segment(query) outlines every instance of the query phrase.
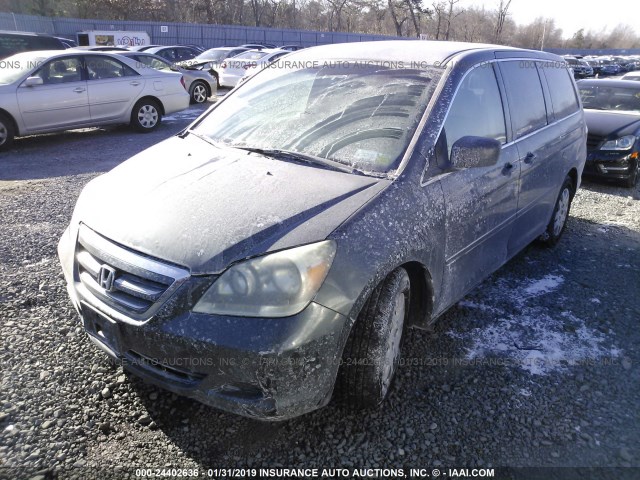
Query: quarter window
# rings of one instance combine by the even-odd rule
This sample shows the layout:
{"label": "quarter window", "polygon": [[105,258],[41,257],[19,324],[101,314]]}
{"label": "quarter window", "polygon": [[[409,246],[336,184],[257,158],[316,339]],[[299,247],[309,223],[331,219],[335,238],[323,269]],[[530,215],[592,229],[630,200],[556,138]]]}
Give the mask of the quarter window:
{"label": "quarter window", "polygon": [[531,60],[501,62],[500,67],[504,78],[513,126],[515,139],[519,138],[547,125],[546,106],[536,62]]}
{"label": "quarter window", "polygon": [[506,132],[503,105],[492,65],[485,65],[474,69],[466,75],[459,88],[449,110],[439,142],[446,142],[449,154],[454,143],[463,136],[476,136],[492,138],[497,140],[504,144],[506,140]]}

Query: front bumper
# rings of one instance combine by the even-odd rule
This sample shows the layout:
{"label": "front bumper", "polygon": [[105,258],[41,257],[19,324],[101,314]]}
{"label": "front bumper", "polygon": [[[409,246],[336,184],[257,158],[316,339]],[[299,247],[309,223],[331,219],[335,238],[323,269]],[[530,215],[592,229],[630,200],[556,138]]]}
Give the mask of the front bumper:
{"label": "front bumper", "polygon": [[586,177],[599,178],[606,178],[618,180],[625,180],[630,178],[636,169],[638,160],[637,153],[629,152],[615,152],[593,151],[588,153],[583,174]]}
{"label": "front bumper", "polygon": [[248,318],[199,314],[191,312],[190,308],[212,282],[210,277],[193,276],[186,280],[148,320],[138,321],[127,319],[84,289],[78,278],[74,257],[77,240],[68,229],[60,241],[58,249],[70,296],[80,316],[91,341],[135,375],[172,392],[193,398],[205,404],[233,413],[264,420],[283,420],[306,413],[326,405],[331,397],[347,332],[346,317],[319,304],[313,302],[298,315],[284,318]]}

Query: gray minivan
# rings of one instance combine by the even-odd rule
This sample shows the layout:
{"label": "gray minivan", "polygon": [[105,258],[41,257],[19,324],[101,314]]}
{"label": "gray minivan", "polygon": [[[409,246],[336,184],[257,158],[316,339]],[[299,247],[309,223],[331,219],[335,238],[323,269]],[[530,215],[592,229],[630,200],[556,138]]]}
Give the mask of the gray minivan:
{"label": "gray minivan", "polygon": [[80,195],[70,225],[60,240],[59,253],[71,298],[92,341],[129,371],[167,389],[222,409],[255,418],[278,420],[305,413],[326,405],[335,391],[355,405],[376,407],[387,397],[399,360],[403,334],[408,327],[426,328],[479,283],[534,240],[553,246],[563,233],[574,194],[579,185],[586,155],[586,128],[575,83],[562,58],[542,52],[487,45],[420,41],[388,41],[316,47],[292,53],[231,92],[182,132],[141,153],[89,183]]}

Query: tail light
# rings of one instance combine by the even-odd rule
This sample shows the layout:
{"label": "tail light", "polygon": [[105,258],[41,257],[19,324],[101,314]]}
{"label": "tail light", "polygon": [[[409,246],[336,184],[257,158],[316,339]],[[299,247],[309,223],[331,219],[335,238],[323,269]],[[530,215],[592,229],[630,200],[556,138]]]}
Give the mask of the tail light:
{"label": "tail light", "polygon": [[187,89],[185,81],[183,76],[182,77],[181,75],[180,82],[185,90]]}

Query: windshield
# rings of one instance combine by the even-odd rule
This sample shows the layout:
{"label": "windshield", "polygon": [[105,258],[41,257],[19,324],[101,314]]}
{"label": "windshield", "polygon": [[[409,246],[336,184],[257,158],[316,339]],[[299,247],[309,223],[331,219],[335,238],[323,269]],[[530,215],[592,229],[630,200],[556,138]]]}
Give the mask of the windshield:
{"label": "windshield", "polygon": [[640,112],[640,88],[619,87],[599,85],[579,85],[580,93],[584,109],[628,111]]}
{"label": "windshield", "polygon": [[363,172],[387,173],[397,168],[442,72],[440,68],[420,69],[394,69],[371,62],[358,63],[341,61],[324,64],[320,62],[303,62],[308,68],[289,68],[296,62],[280,60],[238,89],[213,110],[195,127],[195,131],[217,143],[233,147],[249,147],[267,150],[283,150],[332,160]]}
{"label": "windshield", "polygon": [[46,59],[45,57],[38,57],[31,54],[22,54],[17,54],[2,60],[2,68],[0,68],[0,84],[10,84],[19,79],[30,70],[41,65]]}
{"label": "windshield", "polygon": [[197,56],[194,60],[217,61],[219,61],[225,58],[228,52],[228,50],[211,49],[204,52]]}

